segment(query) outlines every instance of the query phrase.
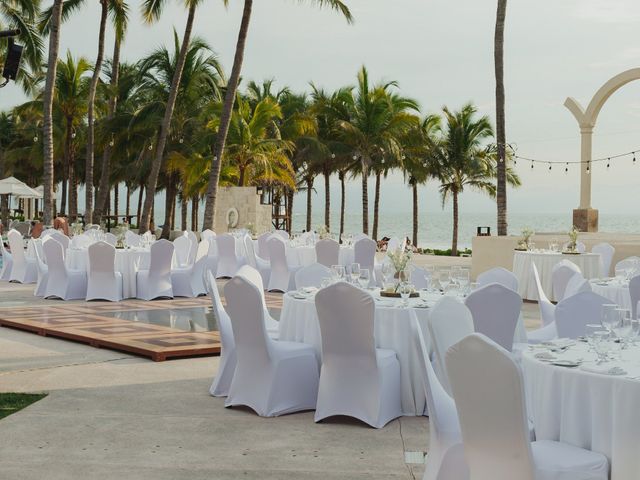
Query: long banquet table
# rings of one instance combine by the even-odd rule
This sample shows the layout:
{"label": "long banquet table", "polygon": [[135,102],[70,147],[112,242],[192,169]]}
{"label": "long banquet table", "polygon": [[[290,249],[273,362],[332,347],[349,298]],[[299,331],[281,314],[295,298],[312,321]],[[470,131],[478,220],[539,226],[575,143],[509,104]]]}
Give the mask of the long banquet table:
{"label": "long banquet table", "polygon": [[567,254],[556,252],[547,252],[515,251],[513,261],[513,272],[518,279],[519,285],[519,293],[524,300],[538,300],[537,290],[532,271],[532,264],[535,263],[539,274],[543,290],[550,300],[554,300],[552,284],[552,271],[554,266],[563,260],[569,260],[578,266],[582,272],[583,276],[588,279],[598,278],[600,269],[600,255],[595,253]]}

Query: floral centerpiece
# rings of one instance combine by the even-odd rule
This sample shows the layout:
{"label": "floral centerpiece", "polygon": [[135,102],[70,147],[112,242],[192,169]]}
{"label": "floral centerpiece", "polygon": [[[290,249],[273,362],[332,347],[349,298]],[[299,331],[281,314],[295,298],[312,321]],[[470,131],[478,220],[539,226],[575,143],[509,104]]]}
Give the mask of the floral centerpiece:
{"label": "floral centerpiece", "polygon": [[315,230],[317,234],[319,239],[326,239],[331,237],[331,235],[326,225],[318,225]]}
{"label": "floral centerpiece", "polygon": [[566,251],[571,253],[575,253],[577,250],[577,243],[579,231],[578,230],[575,226],[572,226],[572,228],[567,234],[569,238],[569,241],[566,247]]}
{"label": "floral centerpiece", "polygon": [[410,280],[409,279],[408,267],[413,254],[410,250],[406,250],[402,248],[399,248],[393,251],[388,251],[387,255],[391,262],[392,267],[395,271],[394,276],[396,280],[396,291],[399,283]]}
{"label": "floral centerpiece", "polygon": [[245,227],[246,229],[249,233],[252,238],[255,238],[257,235],[257,230],[256,226],[253,223],[249,222],[251,223],[247,223]]}
{"label": "floral centerpiece", "polygon": [[71,224],[71,229],[73,236],[81,235],[84,231],[84,227],[82,223],[80,222],[75,222]]}
{"label": "floral centerpiece", "polygon": [[122,224],[117,224],[114,228],[114,234],[117,240],[116,243],[116,248],[121,249],[125,247],[125,243],[126,233],[129,229],[129,225],[125,223],[120,223]]}
{"label": "floral centerpiece", "polygon": [[521,237],[518,242],[517,250],[529,250],[530,246],[530,242],[531,238],[535,233],[530,227],[524,227],[521,232]]}

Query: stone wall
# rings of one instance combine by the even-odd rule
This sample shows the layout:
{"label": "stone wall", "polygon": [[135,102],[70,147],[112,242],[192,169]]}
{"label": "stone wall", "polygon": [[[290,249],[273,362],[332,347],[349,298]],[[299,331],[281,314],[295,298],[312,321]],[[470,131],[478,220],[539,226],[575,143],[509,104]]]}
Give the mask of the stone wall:
{"label": "stone wall", "polygon": [[230,229],[246,228],[249,223],[253,223],[257,235],[271,230],[272,226],[271,219],[272,209],[271,205],[260,205],[260,196],[258,196],[256,187],[219,187],[217,195],[216,218],[214,231],[218,234],[229,231],[229,226],[228,221],[234,218],[237,224]]}

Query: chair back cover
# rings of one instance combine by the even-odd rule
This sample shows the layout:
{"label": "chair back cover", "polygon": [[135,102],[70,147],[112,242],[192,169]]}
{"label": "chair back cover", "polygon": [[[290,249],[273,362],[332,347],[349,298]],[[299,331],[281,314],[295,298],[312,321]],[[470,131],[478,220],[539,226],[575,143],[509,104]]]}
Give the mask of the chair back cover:
{"label": "chair back cover", "polygon": [[152,244],[150,248],[150,256],[149,277],[151,278],[169,275],[170,277],[172,260],[174,249],[174,244],[166,239],[160,239]]}
{"label": "chair back cover", "polygon": [[632,317],[637,320],[638,317],[638,310],[637,312],[638,303],[640,300],[640,275],[637,275],[630,279],[629,286],[629,292],[631,301]]}
{"label": "chair back cover", "polygon": [[62,245],[64,253],[69,247],[71,242],[70,238],[65,235],[57,230],[53,230],[50,234],[50,236],[60,243]]}
{"label": "chair back cover", "polygon": [[44,258],[47,264],[49,281],[51,285],[62,282],[66,282],[67,276],[67,271],[64,259],[64,254],[62,245],[58,241],[50,237],[43,242],[42,249],[44,254]]}
{"label": "chair back cover", "polygon": [[416,289],[424,289],[428,288],[432,280],[430,272],[423,268],[414,265],[411,270],[410,279],[411,283],[415,286]]}
{"label": "chair back cover", "polygon": [[354,243],[354,262],[360,264],[361,268],[369,269],[371,277],[371,284],[375,283],[374,276],[375,256],[377,245],[374,240],[365,237],[360,239]]}
{"label": "chair back cover", "polygon": [[392,237],[388,242],[387,247],[387,251],[390,252],[394,252],[399,249],[405,250],[404,249],[406,245],[406,238],[403,240],[397,237]]}
{"label": "chair back cover", "polygon": [[269,251],[267,242],[273,233],[271,232],[265,232],[258,237],[258,255],[265,260],[269,260]]}
{"label": "chair back cover", "polygon": [[481,333],[490,338],[508,351],[512,351],[515,331],[519,318],[522,305],[522,299],[518,293],[503,285],[497,283],[493,283],[475,290],[467,297],[465,303],[472,313],[475,332]]}
{"label": "chair back cover", "polygon": [[290,236],[288,232],[284,230],[275,230],[273,233],[281,238],[286,241],[287,240],[289,240]]}
{"label": "chair back cover", "polygon": [[472,479],[519,480],[534,480],[534,466],[525,403],[523,380],[518,366],[507,351],[485,336],[475,333],[465,338],[450,348],[446,356],[446,366],[456,406],[462,434],[465,454]]}
{"label": "chair back cover", "polygon": [[268,241],[269,254],[271,267],[271,281],[275,284],[275,280],[278,279],[282,290],[286,292],[289,281],[289,269],[286,257],[286,246],[284,240],[278,235],[273,235]]}
{"label": "chair back cover", "polygon": [[173,241],[176,258],[178,265],[182,267],[193,265],[190,262],[190,253],[192,246],[191,240],[187,236],[183,235],[178,237]]}
{"label": "chair back cover", "polygon": [[296,288],[299,289],[307,287],[312,287],[321,288],[322,281],[327,278],[331,278],[331,269],[324,265],[319,263],[313,263],[298,270],[295,275]]}
{"label": "chair back cover", "polygon": [[137,234],[133,232],[130,230],[126,230],[125,233],[125,241],[128,246],[133,247],[139,247],[141,244],[141,237]]}
{"label": "chair back cover", "polygon": [[518,293],[518,279],[512,272],[502,267],[495,267],[478,275],[477,279],[478,287],[482,287],[492,283],[498,283]]}
{"label": "chair back cover", "polygon": [[582,292],[567,298],[558,303],[555,310],[556,326],[559,338],[570,338],[574,339],[586,335],[586,324],[600,324],[602,316],[602,305],[612,303],[611,300],[592,292]]}
{"label": "chair back cover", "polygon": [[115,247],[117,244],[117,237],[113,234],[109,232],[108,231],[105,235],[105,241],[111,245]]}
{"label": "chair back cover", "polygon": [[8,232],[7,237],[12,257],[14,262],[14,266],[21,265],[26,263],[26,259],[25,255],[23,235],[16,229],[13,229]]}
{"label": "chair back cover", "polygon": [[623,269],[623,270],[635,268],[637,269],[640,264],[640,257],[634,256],[630,256],[618,262],[615,266],[615,270]]}
{"label": "chair back cover", "polygon": [[215,322],[216,327],[220,334],[221,346],[220,361],[218,371],[210,389],[211,394],[217,396],[227,396],[232,379],[236,363],[235,344],[231,321],[225,309],[222,304],[214,275],[210,272],[207,272],[207,289],[211,298],[212,304],[212,312]]}
{"label": "chair back cover", "polygon": [[116,277],[115,272],[115,259],[116,251],[113,246],[105,242],[99,241],[88,247],[88,275],[90,279],[95,279],[99,281],[115,282]]}
{"label": "chair back cover", "polygon": [[445,355],[448,349],[463,338],[474,332],[473,318],[471,313],[467,307],[462,303],[451,297],[446,296],[437,302],[431,313],[428,326],[434,353],[438,368],[437,370],[441,382],[446,391],[450,393],[450,388],[445,368]]}
{"label": "chair back cover", "polygon": [[607,243],[602,243],[595,245],[592,249],[592,253],[600,254],[600,271],[599,275],[604,278],[610,276],[610,272],[612,260],[615,253],[615,248],[611,245]]}
{"label": "chair back cover", "polygon": [[202,231],[200,235],[201,240],[210,240],[216,237],[216,233],[214,232],[210,229],[206,229]]}
{"label": "chair back cover", "polygon": [[576,272],[581,273],[580,268],[574,263],[568,260],[562,260],[553,267],[552,272],[552,280],[553,296],[556,302],[561,301],[564,297],[566,286],[569,280]]}
{"label": "chair back cover", "polygon": [[190,247],[188,261],[188,265],[192,265],[195,263],[198,250],[198,240],[196,235],[192,230],[188,230],[184,233],[189,240],[191,245]]}
{"label": "chair back cover", "polygon": [[252,267],[257,269],[257,262],[255,253],[253,240],[250,235],[246,234],[248,235],[244,235],[243,240],[245,251],[245,257],[247,264]]}
{"label": "chair back cover", "polygon": [[543,323],[543,327],[550,324],[555,320],[555,306],[548,298],[543,290],[537,267],[536,268],[535,262],[532,262],[532,274],[533,274],[537,292],[539,308]]}
{"label": "chair back cover", "polygon": [[570,298],[569,297],[581,292],[592,291],[591,287],[590,282],[583,277],[582,273],[576,272],[569,280],[565,289],[564,299]]}
{"label": "chair back cover", "polygon": [[327,267],[339,264],[339,260],[340,246],[338,242],[332,239],[323,239],[316,243],[315,247],[317,262]]}

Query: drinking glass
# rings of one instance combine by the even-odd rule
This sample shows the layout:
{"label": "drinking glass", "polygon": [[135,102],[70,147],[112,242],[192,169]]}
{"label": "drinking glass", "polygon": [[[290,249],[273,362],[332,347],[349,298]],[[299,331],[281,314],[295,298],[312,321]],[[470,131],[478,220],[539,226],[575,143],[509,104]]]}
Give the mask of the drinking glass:
{"label": "drinking glass", "polygon": [[640,320],[634,319],[632,319],[631,322],[632,327],[632,331],[630,337],[632,344],[636,345],[637,340],[640,335]]}
{"label": "drinking glass", "polygon": [[338,281],[340,277],[339,274],[339,268],[342,266],[338,265],[332,265],[331,268],[331,276],[334,283]]}
{"label": "drinking glass", "polygon": [[466,296],[468,292],[468,288],[470,283],[470,274],[469,270],[465,268],[461,268],[457,273],[456,279],[459,286],[461,295]]}
{"label": "drinking glass", "polygon": [[438,278],[442,292],[445,293],[451,282],[451,274],[450,270],[441,270],[438,275]]}
{"label": "drinking glass", "polygon": [[586,324],[585,327],[585,337],[587,341],[589,351],[594,351],[594,337],[595,333],[602,330],[602,325],[598,324]]}
{"label": "drinking glass", "polygon": [[535,252],[536,251],[535,244],[534,242],[529,242],[529,250],[533,252]]}
{"label": "drinking glass", "polygon": [[607,331],[611,333],[614,326],[619,320],[618,314],[616,312],[617,307],[618,309],[618,304],[603,304],[601,312],[601,321],[602,325]]}
{"label": "drinking glass", "polygon": [[620,341],[620,349],[626,349],[626,343],[629,339],[632,332],[632,328],[630,310],[622,308],[618,308],[615,310],[618,320],[613,327],[613,332]]}
{"label": "drinking glass", "polygon": [[361,271],[359,263],[352,263],[351,266],[351,277],[352,283],[354,283],[355,284],[360,276],[360,271]]}
{"label": "drinking glass", "polygon": [[594,349],[597,356],[596,364],[600,364],[608,362],[608,355],[611,348],[609,337],[609,332],[603,331],[598,331],[594,333]]}
{"label": "drinking glass", "polygon": [[357,280],[360,285],[362,289],[366,289],[368,286],[370,282],[370,274],[369,269],[360,269],[360,274]]}
{"label": "drinking glass", "polygon": [[404,308],[408,307],[408,301],[412,292],[413,288],[408,282],[402,282],[399,287],[399,291],[402,301],[402,307]]}
{"label": "drinking glass", "polygon": [[392,277],[395,272],[395,270],[392,264],[388,262],[384,262],[382,266],[383,283],[385,287],[390,281]]}
{"label": "drinking glass", "polygon": [[338,279],[340,280],[344,280],[346,274],[345,267],[341,265],[338,265],[336,271],[337,271]]}

